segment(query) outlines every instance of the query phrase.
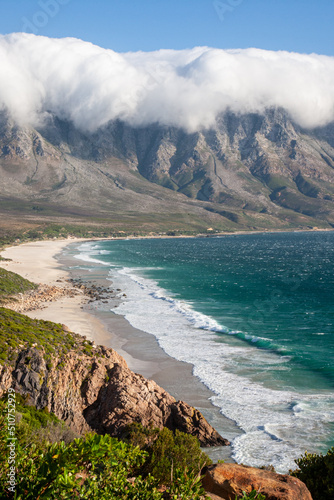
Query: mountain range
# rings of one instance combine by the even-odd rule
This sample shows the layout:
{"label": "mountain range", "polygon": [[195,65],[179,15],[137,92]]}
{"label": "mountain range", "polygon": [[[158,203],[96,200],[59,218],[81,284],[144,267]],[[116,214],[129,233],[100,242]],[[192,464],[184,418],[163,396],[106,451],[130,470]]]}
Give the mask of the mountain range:
{"label": "mountain range", "polygon": [[213,127],[192,133],[182,129],[158,124],[136,127],[117,120],[91,133],[80,130],[69,121],[52,115],[38,127],[18,125],[5,110],[0,113],[0,213],[3,221],[13,218],[28,223],[32,221],[106,225],[117,230],[150,232],[165,231],[211,233],[220,231],[322,228],[334,228],[334,123],[310,130],[297,125],[283,109],[273,108],[261,114],[240,114],[226,112],[218,117]]}

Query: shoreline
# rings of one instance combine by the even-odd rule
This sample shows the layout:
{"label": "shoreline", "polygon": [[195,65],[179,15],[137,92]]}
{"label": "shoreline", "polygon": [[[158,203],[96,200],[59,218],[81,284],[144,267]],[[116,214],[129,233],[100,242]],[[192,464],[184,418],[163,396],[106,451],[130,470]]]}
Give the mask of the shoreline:
{"label": "shoreline", "polygon": [[[95,302],[88,304],[88,297],[80,293],[73,296],[67,295],[51,301],[42,303],[40,308],[22,313],[32,318],[47,320],[64,324],[72,331],[84,336],[97,344],[112,348],[123,357],[131,370],[155,381],[176,399],[185,401],[198,409],[220,434],[231,441],[243,432],[234,423],[221,414],[219,408],[211,403],[210,398],[214,395],[192,372],[192,365],[174,359],[166,354],[158,344],[156,338],[152,335],[134,328],[124,317],[112,313],[109,305],[103,310],[97,310]],[[80,265],[80,262],[70,255],[70,245],[94,240],[92,238],[37,241],[6,248],[1,254],[5,258],[9,258],[13,261],[0,261],[0,266],[10,271],[15,272],[35,283],[64,288],[71,288],[68,278],[80,278],[88,283],[94,282],[105,287],[110,287],[110,282],[102,275],[96,276],[82,269],[70,269]],[[222,458],[227,462],[233,462],[230,447],[206,448],[209,456],[215,461]]]}
{"label": "shoreline", "polygon": [[[88,303],[83,306],[83,310],[100,321],[104,328],[99,334],[104,336],[94,336],[95,344],[102,344],[115,350],[123,357],[132,371],[139,373],[146,378],[153,380],[178,400],[182,400],[198,409],[215,429],[224,437],[232,442],[235,437],[244,433],[236,426],[235,422],[222,415],[219,408],[213,405],[210,399],[214,394],[200,379],[193,375],[193,365],[185,362],[179,361],[165,353],[159,345],[155,336],[134,327],[122,316],[112,312],[111,307],[119,302],[120,298],[116,298],[106,305],[98,302]],[[92,272],[89,263],[79,260],[74,257],[78,252],[68,246],[62,254],[57,257],[62,268],[69,272],[72,278],[80,278],[83,283],[90,283],[107,288],[111,286],[111,281],[106,279],[104,266],[100,272],[95,266]],[[204,448],[206,452],[214,462],[223,459],[227,462],[234,462],[231,456],[232,452],[230,447],[220,447],[216,448]]]}
{"label": "shoreline", "polygon": [[[1,254],[4,258],[13,259],[10,261],[0,261],[0,266],[5,269],[16,273],[34,283],[63,288],[71,288],[71,285],[66,281],[70,275],[61,269],[55,256],[61,252],[68,245],[74,241],[85,241],[80,239],[75,240],[63,240],[41,241],[25,243],[20,245],[6,248]],[[90,340],[92,330],[101,328],[97,321],[90,318],[88,314],[81,310],[85,298],[81,295],[75,295],[74,297],[64,296],[59,299],[40,303],[41,307],[33,310],[23,312],[28,316],[33,318],[46,320],[64,324],[71,330],[85,336]],[[36,252],[38,252],[38,262],[36,258]]]}

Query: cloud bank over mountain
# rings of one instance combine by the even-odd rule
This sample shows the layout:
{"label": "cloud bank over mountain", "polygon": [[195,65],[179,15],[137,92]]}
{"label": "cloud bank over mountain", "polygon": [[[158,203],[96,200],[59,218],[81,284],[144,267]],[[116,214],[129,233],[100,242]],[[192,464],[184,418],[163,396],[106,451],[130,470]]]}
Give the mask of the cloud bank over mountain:
{"label": "cloud bank over mountain", "polygon": [[256,49],[224,50],[202,47],[179,51],[163,50],[153,52],[117,53],[74,38],[54,39],[28,34],[20,33],[0,36],[0,109],[6,109],[19,124],[39,125],[50,113],[73,122],[80,129],[94,131],[116,118],[135,126],[153,123],[182,127],[189,131],[194,131],[214,125],[217,116],[227,110],[238,113],[257,112],[262,113],[266,108],[281,107],[287,110],[295,122],[307,129],[325,125],[334,120],[334,57],[283,52],[275,52]]}

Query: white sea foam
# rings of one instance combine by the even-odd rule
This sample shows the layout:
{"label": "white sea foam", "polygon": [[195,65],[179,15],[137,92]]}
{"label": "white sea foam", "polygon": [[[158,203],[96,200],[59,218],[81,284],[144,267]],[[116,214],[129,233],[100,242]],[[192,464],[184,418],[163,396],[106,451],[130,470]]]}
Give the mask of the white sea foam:
{"label": "white sea foam", "polygon": [[[194,372],[214,393],[212,403],[219,407],[224,415],[235,421],[244,433],[233,440],[232,447],[233,457],[239,462],[255,466],[271,464],[280,472],[286,472],[291,468],[295,468],[294,460],[303,454],[305,450],[318,451],[321,447],[325,448],[330,439],[330,426],[334,419],[334,406],[333,395],[325,392],[319,393],[300,394],[290,390],[273,389],[264,383],[266,375],[271,369],[280,370],[289,370],[289,356],[278,355],[272,352],[256,348],[256,342],[269,340],[252,336],[249,343],[237,342],[233,345],[223,341],[224,334],[233,334],[237,337],[243,332],[231,331],[212,318],[193,309],[190,303],[177,299],[158,286],[154,280],[142,277],[142,269],[138,268],[112,269],[113,283],[127,293],[121,304],[113,312],[123,315],[135,327],[154,335],[165,352],[176,359],[194,364]],[[82,249],[81,259],[86,260],[89,256],[88,247]],[[259,383],[258,378],[260,372],[264,374]]]}
{"label": "white sea foam", "polygon": [[110,267],[110,263],[109,262],[105,262],[99,259],[97,259],[91,256],[92,252],[95,256],[96,254],[101,255],[107,255],[111,253],[112,252],[101,250],[99,250],[99,246],[96,244],[92,242],[85,242],[78,247],[78,249],[80,253],[74,256],[76,258],[83,261],[88,262],[95,263]]}
{"label": "white sea foam", "polygon": [[102,261],[98,259],[94,258],[92,258],[89,254],[81,253],[82,254],[75,255],[75,258],[86,262],[95,263],[110,267],[110,264]]}
{"label": "white sea foam", "polygon": [[[314,395],[299,394],[286,390],[275,390],[250,380],[248,376],[254,367],[282,369],[288,369],[289,356],[281,356],[246,345],[232,346],[217,340],[216,332],[233,333],[213,319],[192,309],[191,304],[174,298],[161,288],[152,280],[137,275],[138,269],[123,268],[116,273],[122,276],[122,290],[126,291],[127,299],[114,312],[124,315],[133,326],[156,336],[162,348],[171,356],[194,365],[194,374],[202,380],[215,394],[212,398],[212,402],[221,408],[222,413],[236,422],[245,433],[235,439],[232,445],[233,455],[237,461],[255,466],[273,464],[277,471],[286,472],[295,466],[294,460],[310,448],[310,434],[316,443],[325,443],[329,436],[326,425],[334,419],[333,401],[328,401],[328,394]],[[260,339],[250,338],[252,342]]]}

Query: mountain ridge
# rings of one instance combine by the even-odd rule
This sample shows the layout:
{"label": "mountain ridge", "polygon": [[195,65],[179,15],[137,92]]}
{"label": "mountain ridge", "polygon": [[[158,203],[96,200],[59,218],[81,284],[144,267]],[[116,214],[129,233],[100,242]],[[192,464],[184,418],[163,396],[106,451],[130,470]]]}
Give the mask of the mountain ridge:
{"label": "mountain ridge", "polygon": [[[82,132],[71,123],[55,116],[37,129],[19,126],[4,112],[0,114],[0,170],[3,182],[0,188],[0,200],[5,208],[7,199],[18,200],[32,206],[30,216],[66,215],[71,219],[96,220],[98,225],[102,220],[130,227],[167,228],[170,219],[172,229],[177,226],[195,230],[234,231],[238,230],[334,227],[334,123],[308,132],[295,124],[283,109],[271,109],[262,114],[237,115],[229,112],[218,117],[215,127],[197,132],[188,133],[182,129],[155,124],[143,127],[133,127],[117,120],[93,133]],[[24,206],[20,212],[27,216]]]}

